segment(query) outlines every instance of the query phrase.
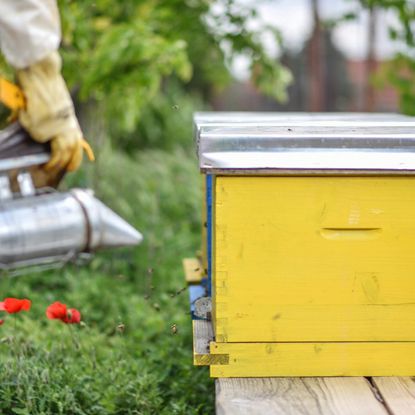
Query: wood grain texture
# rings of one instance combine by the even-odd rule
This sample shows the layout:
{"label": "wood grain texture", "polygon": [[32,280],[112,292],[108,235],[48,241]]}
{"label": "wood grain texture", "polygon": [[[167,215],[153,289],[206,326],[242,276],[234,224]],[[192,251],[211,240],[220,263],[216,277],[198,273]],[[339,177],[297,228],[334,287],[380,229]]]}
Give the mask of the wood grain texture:
{"label": "wood grain texture", "polygon": [[203,267],[199,260],[196,258],[184,258],[182,262],[183,262],[183,266],[185,275],[185,279],[188,284],[199,284],[201,281],[203,277]]}
{"label": "wood grain texture", "polygon": [[192,320],[193,330],[193,359],[194,365],[201,366],[215,365],[228,364],[229,360],[229,356],[225,354],[221,354],[219,353],[214,355],[210,354],[210,343],[213,339],[214,336],[211,322],[203,320]]}
{"label": "wood grain texture", "polygon": [[415,182],[413,178],[398,177],[216,177],[215,226],[214,308],[216,341],[225,342],[360,341],[415,341],[415,257],[413,253],[415,242]]}
{"label": "wood grain texture", "polygon": [[211,365],[210,370],[211,377],[269,377],[286,376],[290,377],[313,376],[412,376],[415,372],[415,342],[371,342],[303,343],[220,343],[210,342],[210,354],[229,355],[229,363],[222,365]]}
{"label": "wood grain texture", "polygon": [[392,415],[415,415],[415,382],[414,378],[408,377],[374,377],[372,380],[385,402],[386,407],[387,407]]}
{"label": "wood grain texture", "polygon": [[370,385],[366,379],[360,377],[356,378],[253,378],[220,379],[216,380],[216,415],[316,415],[387,415],[385,408],[376,398],[371,389]]}
{"label": "wood grain texture", "polygon": [[[221,310],[223,315],[216,320],[216,337],[219,342],[252,342],[254,338],[270,342],[296,342],[311,341],[318,342],[361,341],[366,338],[370,341],[414,341],[415,325],[415,305],[408,304],[391,306],[373,305],[323,305],[319,304],[287,305],[276,304],[266,299],[261,303],[257,300],[258,296],[253,296],[251,301],[241,306],[243,295],[236,297],[238,290],[234,290],[231,301],[216,303],[217,316]],[[239,301],[233,300],[239,297]]]}
{"label": "wood grain texture", "polygon": [[213,340],[214,336],[213,334],[212,325],[210,321],[202,320],[192,320],[193,328],[193,339],[194,343],[193,344],[195,353],[200,354],[205,354],[209,353],[209,343]]}

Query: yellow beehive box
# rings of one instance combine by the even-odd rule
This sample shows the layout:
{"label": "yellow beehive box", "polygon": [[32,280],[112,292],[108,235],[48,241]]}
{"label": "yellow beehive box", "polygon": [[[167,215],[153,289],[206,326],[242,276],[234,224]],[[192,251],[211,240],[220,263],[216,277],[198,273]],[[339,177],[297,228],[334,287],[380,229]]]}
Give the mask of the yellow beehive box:
{"label": "yellow beehive box", "polygon": [[206,216],[207,232],[204,256],[208,271],[208,294],[211,298],[212,311],[204,317],[212,320],[213,338],[209,345],[208,358],[198,360],[210,365],[212,377],[315,376],[378,376],[415,374],[415,123],[411,117],[357,114],[312,115],[238,114],[205,114],[196,115],[196,130],[200,166],[207,179]]}

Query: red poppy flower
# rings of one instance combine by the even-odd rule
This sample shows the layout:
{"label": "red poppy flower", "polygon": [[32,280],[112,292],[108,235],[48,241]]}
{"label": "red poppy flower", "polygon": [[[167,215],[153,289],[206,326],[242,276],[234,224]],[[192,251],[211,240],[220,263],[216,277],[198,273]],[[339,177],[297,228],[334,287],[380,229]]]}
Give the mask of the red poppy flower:
{"label": "red poppy flower", "polygon": [[67,308],[66,304],[63,304],[59,302],[54,302],[53,304],[49,305],[46,311],[46,315],[48,319],[58,319],[62,320],[66,318],[67,314]]}
{"label": "red poppy flower", "polygon": [[4,320],[2,319],[0,319],[0,325],[3,325],[4,324]]}
{"label": "red poppy flower", "polygon": [[72,308],[68,310],[66,304],[61,303],[56,301],[47,308],[46,313],[47,318],[52,319],[56,319],[60,320],[66,324],[79,324],[81,320],[81,316],[80,312],[76,309]]}
{"label": "red poppy flower", "polygon": [[24,311],[29,311],[31,307],[31,301],[27,299],[7,298],[2,302],[0,302],[0,309],[1,311],[5,311],[10,314],[19,313],[17,312]]}
{"label": "red poppy flower", "polygon": [[67,324],[79,324],[81,320],[81,314],[77,309],[73,308],[70,308],[67,313],[67,317],[63,320],[62,321]]}

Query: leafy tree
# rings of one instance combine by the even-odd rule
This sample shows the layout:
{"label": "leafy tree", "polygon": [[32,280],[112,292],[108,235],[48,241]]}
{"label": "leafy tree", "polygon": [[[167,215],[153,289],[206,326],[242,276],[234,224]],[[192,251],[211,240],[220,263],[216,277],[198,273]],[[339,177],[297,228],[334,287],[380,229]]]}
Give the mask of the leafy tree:
{"label": "leafy tree", "polygon": [[[286,87],[291,79],[289,72],[266,53],[260,39],[260,33],[246,28],[248,20],[256,16],[254,7],[242,7],[233,0],[125,0],[121,2],[110,0],[97,0],[93,2],[83,2],[68,0],[59,0],[63,24],[63,52],[65,63],[65,74],[71,85],[77,88],[81,99],[92,99],[102,105],[112,135],[118,138],[128,136],[135,132],[141,115],[155,101],[159,100],[173,88],[178,88],[191,94],[198,92],[205,98],[209,97],[212,88],[224,86],[230,79],[229,63],[237,55],[242,53],[250,57],[252,78],[261,91],[280,100],[284,100]],[[281,41],[278,32],[268,27],[277,41]]]}
{"label": "leafy tree", "polygon": [[385,75],[389,81],[398,91],[400,98],[400,105],[402,112],[415,116],[415,3],[405,0],[372,0],[376,6],[380,7],[386,10],[392,10],[396,12],[399,24],[398,26],[389,28],[389,34],[391,39],[404,46],[396,55],[390,63],[385,68]]}
{"label": "leafy tree", "polygon": [[[384,65],[381,71],[375,78],[376,83],[380,86],[389,83],[397,90],[400,100],[400,108],[402,112],[411,115],[415,115],[415,2],[406,0],[360,0],[360,4],[362,8],[370,11],[376,8],[382,10],[395,12],[398,19],[397,24],[389,29],[389,36],[395,43],[400,48],[391,61]],[[352,13],[349,17],[354,15]]]}

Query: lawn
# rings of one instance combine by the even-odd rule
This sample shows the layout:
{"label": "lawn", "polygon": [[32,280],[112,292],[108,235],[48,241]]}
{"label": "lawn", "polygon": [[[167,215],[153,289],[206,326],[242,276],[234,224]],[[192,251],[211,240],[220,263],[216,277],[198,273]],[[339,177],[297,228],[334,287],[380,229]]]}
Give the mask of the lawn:
{"label": "lawn", "polygon": [[[98,254],[87,267],[69,266],[64,269],[24,275],[17,278],[0,279],[1,296],[26,297],[33,301],[31,312],[8,316],[1,327],[0,348],[1,381],[0,386],[0,414],[212,414],[214,391],[207,369],[192,367],[191,325],[188,302],[181,265],[181,258],[193,254],[200,244],[200,217],[201,183],[194,156],[185,150],[178,148],[168,152],[148,149],[129,156],[108,148],[100,152],[93,180],[83,172],[67,180],[66,186],[93,184],[100,198],[133,224],[144,234],[145,240],[138,248]],[[46,320],[45,307],[55,301],[60,301],[81,311],[83,323],[78,326],[69,326],[57,321]],[[171,329],[174,324],[178,333]]]}

